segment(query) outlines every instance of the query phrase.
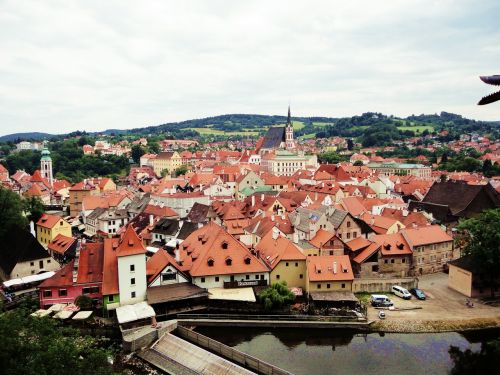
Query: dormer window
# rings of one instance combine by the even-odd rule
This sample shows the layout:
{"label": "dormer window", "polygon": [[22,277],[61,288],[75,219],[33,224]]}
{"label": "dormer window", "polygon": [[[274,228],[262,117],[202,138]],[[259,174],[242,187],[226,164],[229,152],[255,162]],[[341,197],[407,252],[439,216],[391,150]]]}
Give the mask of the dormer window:
{"label": "dormer window", "polygon": [[213,267],[214,265],[214,261],[211,257],[210,259],[208,259],[207,263],[209,267]]}
{"label": "dormer window", "polygon": [[245,257],[245,259],[244,260],[245,264],[249,265],[251,262],[251,261],[250,257]]}
{"label": "dormer window", "polygon": [[228,248],[228,243],[227,241],[223,241],[221,245],[222,249],[227,250]]}
{"label": "dormer window", "polygon": [[232,260],[229,256],[228,258],[226,258],[225,262],[227,266],[231,266],[232,264]]}

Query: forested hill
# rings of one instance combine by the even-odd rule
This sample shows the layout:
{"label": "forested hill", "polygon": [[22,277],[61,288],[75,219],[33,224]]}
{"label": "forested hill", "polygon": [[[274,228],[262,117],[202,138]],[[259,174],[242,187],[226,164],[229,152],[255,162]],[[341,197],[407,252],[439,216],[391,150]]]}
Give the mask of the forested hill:
{"label": "forested hill", "polygon": [[[494,138],[498,138],[499,123],[479,121],[468,119],[459,115],[445,112],[429,115],[413,115],[403,118],[385,115],[381,113],[368,112],[358,116],[341,118],[319,117],[292,117],[296,137],[305,138],[322,138],[334,136],[339,136],[356,138],[367,146],[378,145],[382,142],[390,142],[417,135],[440,132],[446,130],[450,133],[449,137],[455,138],[459,134],[466,132],[478,132]],[[243,138],[256,137],[265,134],[270,126],[283,125],[286,121],[286,116],[279,116],[244,114],[229,114],[224,115],[144,127],[127,130],[111,129],[101,132],[92,133],[79,131],[61,136],[53,136],[46,134],[46,139],[81,135],[85,134],[94,135],[104,134],[114,136],[126,135],[131,137],[148,136],[159,136],[167,138]],[[40,139],[40,133],[21,133],[8,136],[0,137],[0,141],[25,139]]]}
{"label": "forested hill", "polygon": [[55,136],[55,135],[47,133],[35,132],[28,132],[24,133],[15,133],[7,135],[1,136],[0,137],[0,142],[9,142],[9,141],[17,143],[23,140],[32,140],[36,141],[41,140],[48,139]]}

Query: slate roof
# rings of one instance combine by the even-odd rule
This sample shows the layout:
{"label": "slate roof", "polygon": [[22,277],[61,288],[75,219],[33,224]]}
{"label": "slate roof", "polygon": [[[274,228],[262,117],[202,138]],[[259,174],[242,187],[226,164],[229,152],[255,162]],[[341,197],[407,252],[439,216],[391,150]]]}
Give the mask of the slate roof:
{"label": "slate roof", "polygon": [[177,236],[178,239],[182,239],[183,240],[185,239],[192,233],[199,228],[197,223],[195,223],[184,221],[180,230]]}
{"label": "slate roof", "polygon": [[450,181],[443,182],[435,182],[431,187],[424,198],[422,203],[429,203],[443,205],[449,207],[453,216],[467,216],[463,214],[470,206],[474,206],[471,210],[479,212],[487,208],[500,208],[500,195],[490,184],[484,185],[470,185],[463,181]]}
{"label": "slate roof", "polygon": [[265,137],[264,137],[261,149],[270,149],[279,148],[281,143],[286,141],[285,140],[285,127],[270,127]]}
{"label": "slate roof", "polygon": [[178,232],[179,228],[179,222],[180,221],[167,218],[163,218],[156,224],[153,230],[154,233],[156,233],[173,236],[174,235]]}
{"label": "slate roof", "polygon": [[17,263],[41,259],[49,257],[48,253],[30,232],[20,229],[13,228],[15,229],[10,230],[3,243],[0,243],[0,267],[6,275],[10,275]]}
{"label": "slate roof", "polygon": [[203,223],[207,221],[208,221],[208,216],[210,208],[210,206],[195,202],[192,207],[187,217],[188,220],[194,223]]}

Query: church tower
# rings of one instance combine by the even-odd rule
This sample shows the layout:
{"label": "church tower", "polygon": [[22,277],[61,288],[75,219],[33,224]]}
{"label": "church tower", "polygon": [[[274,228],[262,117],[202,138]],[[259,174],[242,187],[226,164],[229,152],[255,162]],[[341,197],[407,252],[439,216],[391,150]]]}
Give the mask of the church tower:
{"label": "church tower", "polygon": [[293,132],[293,125],[291,120],[291,116],[290,105],[288,108],[288,112],[287,123],[285,129],[285,139],[286,149],[290,150],[291,149],[295,149],[295,144]]}
{"label": "church tower", "polygon": [[52,164],[52,160],[50,156],[50,152],[45,144],[41,153],[41,176],[46,179],[49,183],[52,188],[53,185],[53,177]]}

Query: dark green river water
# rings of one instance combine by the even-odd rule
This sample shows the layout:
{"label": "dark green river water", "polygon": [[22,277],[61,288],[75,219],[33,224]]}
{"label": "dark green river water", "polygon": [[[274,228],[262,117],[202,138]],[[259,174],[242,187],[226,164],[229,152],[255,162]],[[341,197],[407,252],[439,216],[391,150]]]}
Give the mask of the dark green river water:
{"label": "dark green river water", "polygon": [[267,330],[247,328],[233,328],[199,327],[197,331],[220,342],[299,375],[334,374],[446,374],[453,367],[448,351],[451,345],[479,351],[482,341],[500,337],[500,330],[476,331],[472,333],[395,334],[381,335],[377,333],[362,334],[349,331],[329,330],[279,329]]}

